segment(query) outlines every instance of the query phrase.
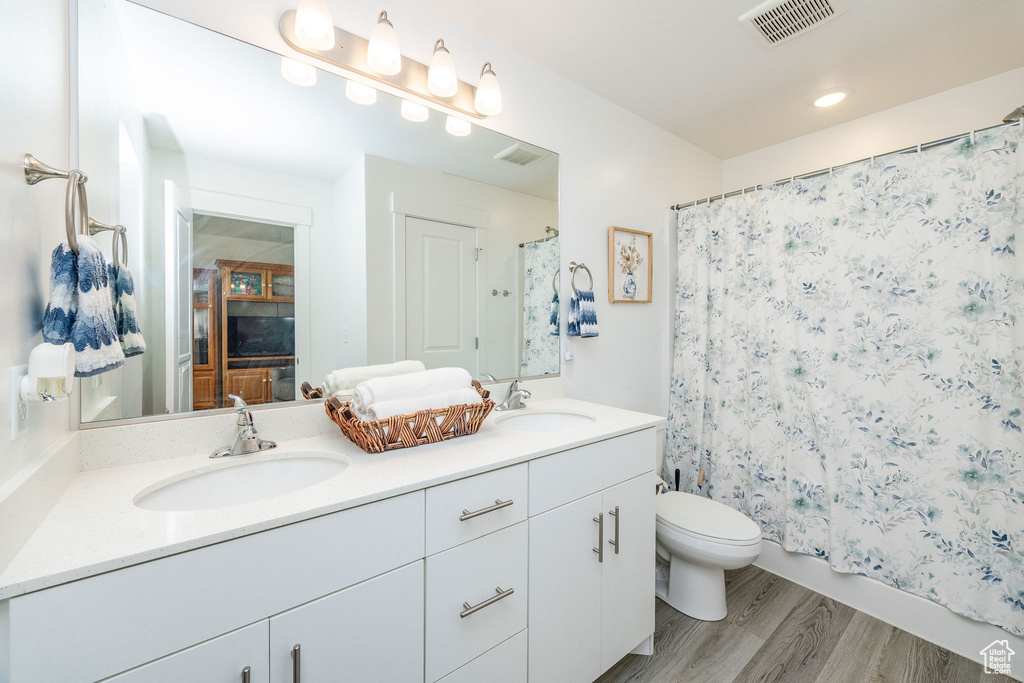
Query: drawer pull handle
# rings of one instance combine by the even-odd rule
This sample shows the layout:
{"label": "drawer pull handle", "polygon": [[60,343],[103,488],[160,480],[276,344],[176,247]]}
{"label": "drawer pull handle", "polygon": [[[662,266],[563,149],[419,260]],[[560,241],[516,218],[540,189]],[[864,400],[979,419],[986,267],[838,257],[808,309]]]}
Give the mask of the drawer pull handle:
{"label": "drawer pull handle", "polygon": [[242,669],[241,675],[242,677],[242,683],[250,683],[250,672],[251,670],[249,666],[247,666]]}
{"label": "drawer pull handle", "polygon": [[609,514],[613,516],[615,520],[614,527],[614,540],[609,540],[609,544],[615,548],[615,554],[619,555],[619,529],[620,523],[619,506],[616,506]]}
{"label": "drawer pull handle", "polygon": [[462,515],[459,517],[460,521],[466,521],[512,505],[514,501],[512,499],[505,501],[501,501],[500,499],[496,499],[495,504],[491,506],[483,508],[479,510],[471,512],[465,509],[463,511]]}
{"label": "drawer pull handle", "polygon": [[464,602],[463,606],[464,610],[460,613],[460,617],[464,618],[495,603],[504,598],[514,593],[514,587],[504,591],[499,587],[496,587],[496,595],[474,606],[470,606],[468,602]]}
{"label": "drawer pull handle", "polygon": [[292,649],[293,667],[293,683],[301,683],[301,649],[300,644],[296,644]]}
{"label": "drawer pull handle", "polygon": [[599,563],[603,563],[604,527],[604,513],[599,513],[598,517],[593,517],[593,521],[598,523],[599,529],[599,538],[598,545],[592,549],[593,551],[598,554]]}

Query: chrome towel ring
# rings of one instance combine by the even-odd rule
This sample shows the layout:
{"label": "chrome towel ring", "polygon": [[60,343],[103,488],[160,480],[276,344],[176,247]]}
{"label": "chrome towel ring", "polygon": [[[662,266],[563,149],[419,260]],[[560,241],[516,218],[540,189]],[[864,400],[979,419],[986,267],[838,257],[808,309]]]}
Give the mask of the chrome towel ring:
{"label": "chrome towel ring", "polygon": [[575,284],[575,277],[577,270],[584,270],[588,275],[590,282],[589,288],[592,292],[594,284],[594,280],[591,272],[587,266],[582,263],[570,262],[571,284],[573,290],[575,294],[579,294]]}
{"label": "chrome towel ring", "polygon": [[552,282],[554,294],[557,296],[559,292],[558,288],[558,284],[560,273],[560,268],[555,271]]}
{"label": "chrome towel ring", "polygon": [[[93,235],[103,231],[112,231],[112,264],[116,266],[122,265],[128,268],[128,245],[125,226],[121,225],[109,225],[98,221],[90,217],[88,220],[88,234]],[[122,260],[119,255],[119,244],[124,252]]]}
{"label": "chrome towel ring", "polygon": [[23,158],[23,166],[26,184],[34,185],[45,180],[61,178],[68,180],[65,202],[66,234],[68,245],[74,253],[78,254],[77,234],[84,231],[88,222],[88,205],[86,191],[84,186],[88,179],[82,171],[75,169],[68,171],[57,169],[41,162],[30,154],[25,154]]}

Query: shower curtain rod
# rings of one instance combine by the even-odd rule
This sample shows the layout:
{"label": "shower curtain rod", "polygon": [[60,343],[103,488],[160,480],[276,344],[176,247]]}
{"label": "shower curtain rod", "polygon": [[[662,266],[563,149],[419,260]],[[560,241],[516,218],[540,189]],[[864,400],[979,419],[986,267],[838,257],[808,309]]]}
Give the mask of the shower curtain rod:
{"label": "shower curtain rod", "polygon": [[877,158],[891,155],[915,152],[967,138],[972,138],[977,133],[985,132],[990,130],[1024,124],[1024,105],[1007,116],[1003,123],[969,132],[893,151],[867,157],[839,165],[781,179],[773,182],[765,183],[708,197],[687,203],[674,205],[669,208],[676,211],[704,204],[710,205],[712,201],[721,200],[765,188],[782,185],[789,183],[797,179],[807,179],[826,174],[830,174],[835,170]]}
{"label": "shower curtain rod", "polygon": [[558,237],[560,232],[556,229],[548,227],[544,230],[554,232],[554,234],[544,238],[521,243],[518,244],[519,248],[524,248],[528,244],[542,243]]}

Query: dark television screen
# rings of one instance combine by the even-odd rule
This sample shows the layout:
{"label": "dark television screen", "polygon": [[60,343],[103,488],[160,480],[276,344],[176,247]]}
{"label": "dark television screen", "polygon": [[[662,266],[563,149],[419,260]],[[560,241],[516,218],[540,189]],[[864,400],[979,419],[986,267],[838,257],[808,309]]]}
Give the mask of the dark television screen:
{"label": "dark television screen", "polygon": [[244,316],[227,316],[227,356],[237,358],[246,358],[268,356],[294,356],[295,342],[294,317]]}

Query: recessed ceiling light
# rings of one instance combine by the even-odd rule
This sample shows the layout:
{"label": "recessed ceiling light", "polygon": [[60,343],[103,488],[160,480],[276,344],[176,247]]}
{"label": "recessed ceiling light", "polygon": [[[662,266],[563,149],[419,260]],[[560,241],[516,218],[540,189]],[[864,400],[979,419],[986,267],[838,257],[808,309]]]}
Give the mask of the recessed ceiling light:
{"label": "recessed ceiling light", "polygon": [[828,107],[836,104],[845,99],[848,93],[847,91],[839,90],[835,91],[831,91],[821,95],[816,99],[814,101],[814,106],[819,107]]}

